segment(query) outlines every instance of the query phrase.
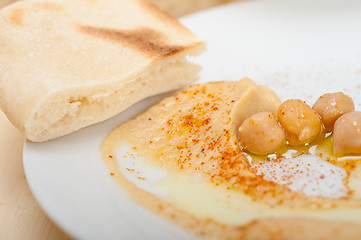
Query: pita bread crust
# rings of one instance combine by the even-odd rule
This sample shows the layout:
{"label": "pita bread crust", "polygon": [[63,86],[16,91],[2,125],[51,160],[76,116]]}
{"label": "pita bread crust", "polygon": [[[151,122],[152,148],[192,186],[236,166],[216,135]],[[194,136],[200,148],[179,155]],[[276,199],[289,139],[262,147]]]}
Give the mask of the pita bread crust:
{"label": "pita bread crust", "polygon": [[186,56],[199,54],[204,48],[204,43],[175,19],[145,0],[91,0],[29,0],[15,3],[0,11],[0,45],[4,46],[0,54],[0,107],[7,115],[10,121],[32,141],[43,141],[61,136],[113,116],[143,98],[180,87],[197,80],[198,67],[186,61]]}

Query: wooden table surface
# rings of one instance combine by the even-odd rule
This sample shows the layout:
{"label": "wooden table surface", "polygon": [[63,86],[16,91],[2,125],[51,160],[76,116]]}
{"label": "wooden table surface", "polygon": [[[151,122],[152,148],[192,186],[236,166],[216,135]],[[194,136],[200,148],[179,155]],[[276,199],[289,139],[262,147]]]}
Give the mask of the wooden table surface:
{"label": "wooden table surface", "polygon": [[[35,200],[28,186],[24,173],[22,158],[22,149],[25,138],[7,119],[3,112],[0,110],[0,239],[4,240],[23,239],[35,240],[42,239],[50,239],[54,240],[65,239],[72,239],[69,235],[57,227],[47,216]],[[233,0],[152,0],[157,4],[176,17],[192,12],[226,2]],[[17,0],[0,0],[0,8],[1,8]]]}
{"label": "wooden table surface", "polygon": [[0,200],[0,239],[71,239],[68,235],[59,229],[46,215],[39,206],[32,194],[28,186],[24,173],[22,158],[22,149],[24,141],[24,136],[14,127],[10,123],[2,112],[0,112]]}

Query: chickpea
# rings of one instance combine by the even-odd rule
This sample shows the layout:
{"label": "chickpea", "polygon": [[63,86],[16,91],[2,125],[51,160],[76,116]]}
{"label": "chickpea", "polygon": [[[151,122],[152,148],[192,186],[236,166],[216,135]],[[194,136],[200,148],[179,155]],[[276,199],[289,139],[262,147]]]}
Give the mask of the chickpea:
{"label": "chickpea", "polygon": [[354,111],[355,109],[354,103],[351,97],[348,96],[341,92],[335,93],[329,93],[325,94],[318,98],[313,107],[314,110],[318,113],[322,120],[324,125],[327,132],[333,131],[334,126],[335,122],[339,117],[348,112]]}
{"label": "chickpea", "polygon": [[284,131],[279,124],[274,114],[269,112],[260,112],[253,115],[245,120],[244,121],[239,128],[240,135],[239,140],[243,148],[254,154],[263,155],[271,153],[280,148],[284,144],[286,139]]}
{"label": "chickpea", "polygon": [[290,99],[281,104],[278,111],[278,119],[284,129],[285,129],[287,138],[289,145],[297,146],[304,145],[311,142],[317,138],[321,133],[322,127],[322,123],[319,117],[315,111],[304,102],[300,100],[296,99]]}
{"label": "chickpea", "polygon": [[355,111],[344,114],[336,120],[334,128],[333,137],[333,150],[334,154],[339,155],[350,153],[361,153],[361,112]]}

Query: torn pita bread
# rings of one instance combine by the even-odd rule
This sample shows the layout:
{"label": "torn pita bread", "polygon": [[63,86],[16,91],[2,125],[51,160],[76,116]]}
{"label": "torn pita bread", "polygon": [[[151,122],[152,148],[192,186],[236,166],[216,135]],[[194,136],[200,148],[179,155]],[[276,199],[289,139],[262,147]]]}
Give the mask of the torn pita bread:
{"label": "torn pita bread", "polygon": [[187,56],[199,54],[204,48],[204,43],[175,19],[145,0],[47,0],[37,1],[29,0],[15,3],[1,10],[0,15],[0,106],[10,121],[32,141],[39,142],[55,138],[109,118],[127,108],[136,102],[149,96],[175,89],[197,80],[200,67],[187,61]]}

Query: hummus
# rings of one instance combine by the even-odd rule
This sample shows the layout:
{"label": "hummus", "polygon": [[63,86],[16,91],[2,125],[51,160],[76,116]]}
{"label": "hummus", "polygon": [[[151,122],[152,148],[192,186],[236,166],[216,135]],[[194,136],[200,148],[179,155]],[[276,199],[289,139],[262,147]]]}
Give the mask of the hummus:
{"label": "hummus", "polygon": [[318,239],[357,238],[361,233],[361,190],[360,185],[361,167],[358,159],[344,159],[340,161],[329,154],[328,140],[305,147],[294,149],[288,147],[282,150],[282,154],[262,157],[245,153],[239,145],[236,130],[245,118],[260,111],[276,112],[280,103],[279,99],[270,89],[257,85],[249,79],[244,79],[238,82],[217,82],[194,85],[165,99],[134,119],[123,124],[113,131],[104,141],[102,148],[103,157],[114,179],[137,203],[186,228],[191,230],[198,235],[221,239],[234,238],[253,238]]}

